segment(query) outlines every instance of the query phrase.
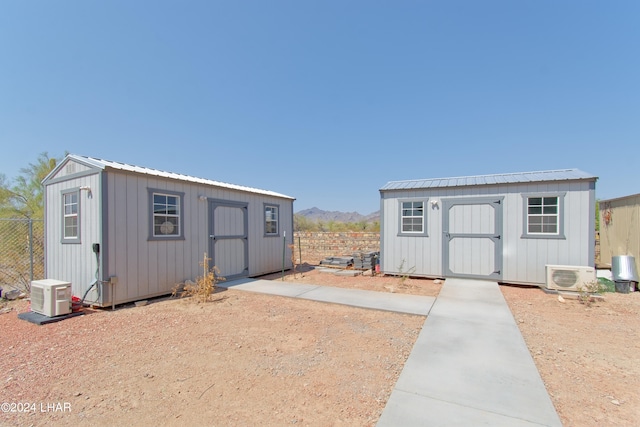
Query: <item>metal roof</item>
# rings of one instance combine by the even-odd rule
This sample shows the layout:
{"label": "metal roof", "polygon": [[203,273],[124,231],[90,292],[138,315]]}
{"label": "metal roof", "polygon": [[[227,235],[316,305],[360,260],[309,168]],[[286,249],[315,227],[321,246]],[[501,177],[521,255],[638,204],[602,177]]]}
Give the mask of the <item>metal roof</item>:
{"label": "metal roof", "polygon": [[414,189],[442,188],[449,187],[462,187],[484,185],[493,185],[557,181],[580,180],[597,180],[596,176],[582,171],[578,169],[564,169],[562,170],[557,170],[511,173],[485,175],[427,179],[396,181],[390,181],[381,188],[380,191]]}
{"label": "metal roof", "polygon": [[124,171],[164,178],[172,179],[199,184],[213,186],[226,189],[247,192],[264,195],[295,200],[295,198],[282,194],[276,192],[232,184],[201,178],[143,167],[107,160],[72,154],[68,154],[67,158],[75,160],[88,165],[88,166],[103,169],[109,168]]}
{"label": "metal roof", "polygon": [[612,202],[617,201],[622,201],[626,199],[636,198],[640,197],[640,193],[635,193],[637,194],[632,194],[609,199],[600,199],[599,201],[601,209],[603,205],[603,204]]}

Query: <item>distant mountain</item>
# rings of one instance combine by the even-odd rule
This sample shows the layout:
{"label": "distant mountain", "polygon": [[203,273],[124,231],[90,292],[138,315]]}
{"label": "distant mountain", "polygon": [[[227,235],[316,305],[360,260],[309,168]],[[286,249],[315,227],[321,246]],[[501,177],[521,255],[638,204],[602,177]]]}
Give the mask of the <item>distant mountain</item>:
{"label": "distant mountain", "polygon": [[310,220],[326,222],[331,221],[348,223],[365,221],[366,222],[375,222],[380,220],[380,212],[378,211],[367,215],[363,215],[357,212],[351,212],[329,211],[322,210],[316,207],[296,212],[297,215],[303,216]]}

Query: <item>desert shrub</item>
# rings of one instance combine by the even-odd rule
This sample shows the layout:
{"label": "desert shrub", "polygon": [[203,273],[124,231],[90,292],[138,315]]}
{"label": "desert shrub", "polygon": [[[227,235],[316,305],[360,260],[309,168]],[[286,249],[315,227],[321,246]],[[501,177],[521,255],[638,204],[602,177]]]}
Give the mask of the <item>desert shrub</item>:
{"label": "desert shrub", "polygon": [[589,282],[578,288],[578,299],[580,303],[590,306],[595,300],[594,295],[599,295],[606,291],[607,287],[597,280]]}
{"label": "desert shrub", "polygon": [[210,258],[208,258],[206,252],[200,265],[203,267],[203,276],[197,277],[195,282],[188,281],[177,285],[173,288],[172,297],[194,297],[194,301],[203,303],[210,301],[215,290],[216,284],[226,279],[220,275],[219,269],[215,266],[210,268],[209,265]]}

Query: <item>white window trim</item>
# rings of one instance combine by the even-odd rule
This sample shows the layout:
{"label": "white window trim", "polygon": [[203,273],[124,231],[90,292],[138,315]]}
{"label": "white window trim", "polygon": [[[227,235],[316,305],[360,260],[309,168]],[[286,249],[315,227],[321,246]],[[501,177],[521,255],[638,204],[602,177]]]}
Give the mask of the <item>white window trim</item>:
{"label": "white window trim", "polygon": [[[276,237],[280,235],[280,204],[264,203],[263,206],[264,231],[264,237]],[[268,221],[266,217],[266,213],[268,208],[275,208],[276,212],[276,216],[275,220],[271,220],[276,223],[276,233],[271,233],[267,232],[267,224],[271,221]]]}
{"label": "white window trim", "polygon": [[[428,198],[418,198],[416,199],[398,199],[398,236],[402,236],[423,237],[428,236],[427,227],[427,214]],[[422,231],[403,231],[403,218],[420,218],[417,216],[403,216],[403,204],[409,202],[421,202],[423,206],[422,207]]]}
{"label": "white window trim", "polygon": [[[81,243],[81,218],[80,189],[78,188],[68,190],[64,190],[61,192],[62,214],[62,243],[74,243],[76,244]],[[66,197],[75,194],[77,201],[76,213],[70,215],[66,214],[66,206],[67,208]],[[75,236],[66,236],[66,219],[76,217],[76,226],[77,232]]]}
{"label": "white window trim", "polygon": [[[523,229],[522,238],[543,239],[565,239],[564,230],[564,220],[565,216],[564,209],[564,199],[567,192],[554,192],[550,193],[540,193],[522,194],[523,202]],[[534,198],[548,198],[551,197],[557,197],[558,202],[557,211],[557,233],[539,232],[533,233],[529,231],[529,220],[530,216],[528,212],[529,204],[529,199]],[[537,214],[533,216],[546,216],[543,214]]]}
{"label": "white window trim", "polygon": [[[149,235],[148,240],[166,241],[167,240],[184,240],[184,193],[161,189],[148,188],[149,208]],[[178,215],[169,215],[178,218],[178,233],[166,235],[160,234],[155,234],[155,219],[156,215],[154,209],[154,196],[158,195],[178,198]]]}

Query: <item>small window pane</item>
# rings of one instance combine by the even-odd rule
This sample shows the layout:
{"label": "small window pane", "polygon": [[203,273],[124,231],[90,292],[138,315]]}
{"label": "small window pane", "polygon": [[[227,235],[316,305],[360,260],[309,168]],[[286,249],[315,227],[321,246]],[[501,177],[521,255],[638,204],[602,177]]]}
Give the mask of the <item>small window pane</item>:
{"label": "small window pane", "polygon": [[532,224],[537,225],[542,224],[542,217],[538,216],[532,216],[529,221],[529,224]]}
{"label": "small window pane", "polygon": [[543,225],[542,231],[545,233],[557,233],[557,226],[554,222],[554,224],[547,224]]}
{"label": "small window pane", "polygon": [[533,215],[537,214],[541,214],[542,212],[542,207],[536,206],[530,206],[528,210],[529,214],[533,214]]}

